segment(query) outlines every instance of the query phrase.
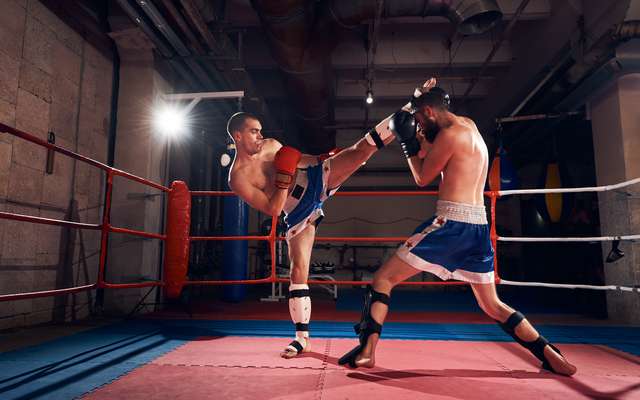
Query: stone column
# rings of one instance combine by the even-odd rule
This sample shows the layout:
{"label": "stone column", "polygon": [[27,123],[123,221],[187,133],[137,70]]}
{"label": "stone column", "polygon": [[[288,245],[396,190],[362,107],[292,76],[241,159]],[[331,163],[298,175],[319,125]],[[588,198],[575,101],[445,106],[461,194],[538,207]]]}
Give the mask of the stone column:
{"label": "stone column", "polygon": [[[152,121],[152,110],[160,95],[166,92],[166,85],[154,66],[153,46],[139,29],[135,28],[117,32],[112,35],[118,46],[121,60],[117,133],[115,151],[115,167],[158,183],[165,183],[165,172],[166,140],[154,131]],[[160,191],[118,176],[114,181],[111,221],[113,226],[160,233],[162,217],[162,195]],[[157,279],[161,254],[159,240],[141,238],[129,235],[111,234],[106,278],[111,282],[137,282]],[[118,289],[106,291],[104,308],[119,312],[128,312],[148,289]]]}
{"label": "stone column", "polygon": [[[598,185],[608,185],[640,177],[640,119],[638,112],[640,101],[640,73],[635,73],[618,78],[614,84],[591,101],[590,106],[592,121],[595,160]],[[640,184],[617,191],[604,192],[599,195],[601,228],[602,235],[627,235],[640,233]],[[626,241],[621,243],[621,249],[626,253],[625,257],[614,263],[604,263],[605,282],[609,284],[631,286],[640,284],[640,244]],[[618,292],[610,292],[607,297],[609,315],[612,320],[625,323],[640,323],[640,297],[638,293]],[[611,244],[607,242],[602,245],[605,258],[611,248]]]}

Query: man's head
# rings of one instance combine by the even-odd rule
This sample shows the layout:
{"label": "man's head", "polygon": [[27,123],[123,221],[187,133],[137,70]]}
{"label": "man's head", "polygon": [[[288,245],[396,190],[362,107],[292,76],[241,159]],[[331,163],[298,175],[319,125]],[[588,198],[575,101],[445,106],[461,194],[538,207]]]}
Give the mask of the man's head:
{"label": "man's head", "polygon": [[434,87],[424,93],[414,101],[415,112],[414,116],[420,127],[421,130],[428,142],[433,143],[436,136],[442,127],[438,121],[442,121],[440,117],[449,110],[450,102],[450,97],[441,87]]}
{"label": "man's head", "polygon": [[245,152],[250,155],[257,153],[261,150],[263,140],[262,131],[262,127],[258,118],[252,114],[244,112],[238,112],[230,117],[227,124],[227,132],[233,141],[235,142],[237,151]]}

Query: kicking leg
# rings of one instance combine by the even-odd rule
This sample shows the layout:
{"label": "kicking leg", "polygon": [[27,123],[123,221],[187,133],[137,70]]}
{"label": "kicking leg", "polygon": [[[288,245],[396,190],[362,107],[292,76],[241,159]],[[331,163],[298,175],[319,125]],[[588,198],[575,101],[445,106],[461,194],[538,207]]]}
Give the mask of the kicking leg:
{"label": "kicking leg", "polygon": [[420,271],[410,266],[394,255],[375,273],[372,285],[368,286],[365,295],[361,321],[354,328],[359,337],[359,345],[341,357],[338,361],[340,365],[348,364],[352,368],[362,367],[371,368],[375,365],[375,351],[388,310],[391,290],[399,283],[411,277]]}
{"label": "kicking leg", "polygon": [[[393,116],[393,114],[378,123],[376,126],[369,130],[362,139],[352,146],[342,151],[331,158],[332,170],[328,185],[329,189],[333,189],[338,187],[378,150],[393,141],[395,137],[389,127],[389,123]],[[423,84],[422,88],[414,90],[412,101],[402,107],[403,110],[407,110],[412,107],[413,100],[436,85],[436,78],[430,78]]]}
{"label": "kicking leg", "polygon": [[[351,146],[342,150],[338,153],[330,158],[331,168],[331,172],[328,179],[328,188],[333,189],[338,187],[356,171],[379,149],[375,146],[371,145],[363,138]],[[393,135],[386,140],[389,142],[393,139]]]}
{"label": "kicking leg", "polygon": [[312,248],[315,236],[315,227],[312,223],[301,232],[288,241],[289,253],[291,266],[289,292],[289,309],[291,317],[296,329],[296,334],[295,339],[279,354],[284,358],[292,358],[301,353],[310,351],[309,328],[309,324],[311,312],[311,301],[307,283],[309,271],[309,265]]}
{"label": "kicking leg", "polygon": [[563,375],[570,376],[576,373],[576,367],[569,363],[563,356],[559,349],[552,345],[544,336],[540,335],[524,316],[521,312],[516,311],[501,301],[498,297],[494,283],[489,284],[472,284],[472,289],[479,304],[485,313],[496,321],[504,331],[514,338],[518,343],[527,349],[543,363],[542,367],[548,370]]}

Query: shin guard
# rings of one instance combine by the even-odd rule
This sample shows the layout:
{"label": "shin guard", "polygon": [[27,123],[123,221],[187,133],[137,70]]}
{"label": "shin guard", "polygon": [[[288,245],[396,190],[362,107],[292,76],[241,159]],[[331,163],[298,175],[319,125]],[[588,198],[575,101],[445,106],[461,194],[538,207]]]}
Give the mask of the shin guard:
{"label": "shin guard", "polygon": [[360,322],[354,326],[354,330],[359,336],[359,345],[346,354],[341,357],[338,362],[341,365],[348,364],[353,368],[358,367],[355,363],[356,358],[363,350],[367,343],[369,336],[375,333],[380,335],[382,330],[382,325],[373,319],[371,312],[371,306],[376,302],[381,302],[388,306],[390,302],[390,296],[386,295],[386,294],[375,291],[371,285],[368,285],[364,298],[364,303]]}
{"label": "shin guard", "polygon": [[311,312],[311,301],[309,292],[309,288],[307,284],[290,284],[289,289],[289,311],[296,330],[296,338],[301,340],[304,344],[303,338],[309,337],[309,324]]}
{"label": "shin guard", "polygon": [[523,314],[515,310],[504,323],[497,321],[500,327],[517,342],[528,350],[543,363],[543,368],[550,371],[553,371],[549,363],[544,354],[544,349],[546,345],[550,345],[558,354],[562,354],[555,346],[551,345],[547,339],[544,336],[540,335],[536,340],[527,342],[518,337],[515,331],[516,328],[525,318]]}

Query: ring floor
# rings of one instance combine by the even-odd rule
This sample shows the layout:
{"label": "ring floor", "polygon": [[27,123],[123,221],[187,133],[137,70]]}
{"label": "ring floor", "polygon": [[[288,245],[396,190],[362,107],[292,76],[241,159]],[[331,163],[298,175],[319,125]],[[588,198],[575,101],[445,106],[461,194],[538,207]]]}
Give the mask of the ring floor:
{"label": "ring floor", "polygon": [[514,342],[492,321],[474,310],[457,307],[455,311],[393,311],[389,315],[378,350],[376,368],[351,370],[338,365],[337,359],[356,344],[352,326],[360,317],[359,312],[331,301],[314,301],[311,352],[290,360],[281,359],[278,354],[292,337],[292,326],[284,303],[248,302],[238,304],[215,302],[191,309],[191,314],[176,310],[148,314],[134,319],[102,322],[96,326],[42,327],[0,335],[0,399],[19,399],[123,398],[132,399],[309,399],[445,398],[468,399],[570,399],[591,398],[640,399],[640,327],[619,326],[573,314],[528,314],[529,318],[546,337],[556,344],[579,370],[571,379],[540,370],[538,361]]}

